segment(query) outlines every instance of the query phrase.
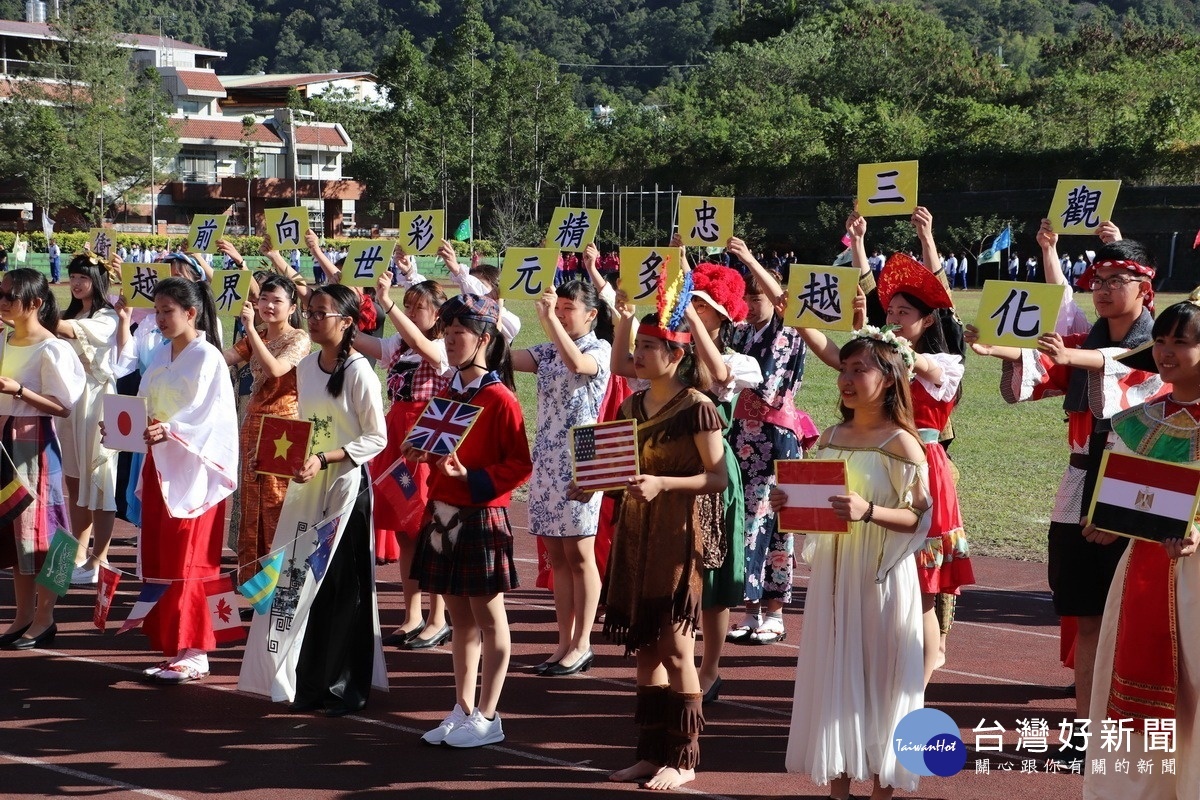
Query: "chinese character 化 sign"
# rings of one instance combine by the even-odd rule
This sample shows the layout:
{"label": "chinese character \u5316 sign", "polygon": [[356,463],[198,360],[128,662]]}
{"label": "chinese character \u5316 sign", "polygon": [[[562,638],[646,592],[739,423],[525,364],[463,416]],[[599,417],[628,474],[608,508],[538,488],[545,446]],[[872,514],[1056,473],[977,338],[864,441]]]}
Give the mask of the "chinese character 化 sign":
{"label": "chinese character \u5316 sign", "polygon": [[1065,286],[1061,285],[1006,281],[988,281],[984,284],[975,326],[979,332],[979,343],[1027,348],[1036,346],[1037,337],[1055,330]]}

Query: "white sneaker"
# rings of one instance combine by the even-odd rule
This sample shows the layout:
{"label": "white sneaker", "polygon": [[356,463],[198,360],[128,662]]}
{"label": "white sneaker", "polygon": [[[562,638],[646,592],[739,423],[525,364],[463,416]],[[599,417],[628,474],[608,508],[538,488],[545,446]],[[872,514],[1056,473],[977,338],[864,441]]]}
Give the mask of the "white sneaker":
{"label": "white sneaker", "polygon": [[422,741],[428,744],[435,745],[442,744],[450,733],[469,718],[462,710],[460,706],[456,703],[451,713],[435,728],[422,735]]}
{"label": "white sneaker", "polygon": [[86,565],[81,565],[74,568],[72,574],[70,582],[73,585],[88,585],[98,583],[98,576],[99,572],[98,567],[87,568]]}
{"label": "white sneaker", "polygon": [[492,720],[486,719],[477,707],[468,718],[448,733],[444,740],[444,744],[458,748],[467,748],[478,747],[500,742],[505,738],[502,728],[500,716],[498,712]]}

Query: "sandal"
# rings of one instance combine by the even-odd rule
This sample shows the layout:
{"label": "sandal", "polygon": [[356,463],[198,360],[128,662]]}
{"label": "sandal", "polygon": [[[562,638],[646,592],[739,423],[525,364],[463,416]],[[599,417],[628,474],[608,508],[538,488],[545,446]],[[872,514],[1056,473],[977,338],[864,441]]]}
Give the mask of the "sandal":
{"label": "sandal", "polygon": [[176,685],[198,680],[205,677],[209,674],[207,671],[203,672],[184,664],[171,664],[154,675],[154,680],[160,683]]}
{"label": "sandal", "polygon": [[768,616],[763,621],[750,635],[749,644],[762,645],[773,644],[785,640],[787,635],[782,618]]}
{"label": "sandal", "polygon": [[739,624],[731,628],[727,633],[724,640],[729,643],[747,643],[752,635],[763,623],[762,618],[747,614]]}

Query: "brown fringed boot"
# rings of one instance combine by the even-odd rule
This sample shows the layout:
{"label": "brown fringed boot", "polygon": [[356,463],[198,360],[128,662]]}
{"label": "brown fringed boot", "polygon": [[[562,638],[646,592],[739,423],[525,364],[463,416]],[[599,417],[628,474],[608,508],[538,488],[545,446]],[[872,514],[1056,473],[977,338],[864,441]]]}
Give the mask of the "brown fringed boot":
{"label": "brown fringed boot", "polygon": [[667,702],[664,768],[645,784],[648,788],[663,789],[672,789],[691,781],[694,777],[694,770],[698,763],[700,750],[698,740],[704,725],[701,693],[683,693],[669,692]]}
{"label": "brown fringed boot", "polygon": [[633,721],[639,729],[636,751],[637,764],[613,773],[608,778],[612,781],[640,781],[655,775],[663,765],[666,751],[668,687],[664,685],[638,685],[637,690],[637,702]]}

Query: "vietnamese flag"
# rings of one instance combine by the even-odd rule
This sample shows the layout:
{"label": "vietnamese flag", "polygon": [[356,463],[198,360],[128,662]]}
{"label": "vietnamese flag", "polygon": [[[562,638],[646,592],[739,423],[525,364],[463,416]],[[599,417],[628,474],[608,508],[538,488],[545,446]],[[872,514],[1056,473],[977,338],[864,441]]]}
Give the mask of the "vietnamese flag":
{"label": "vietnamese flag", "polygon": [[230,574],[225,574],[205,582],[206,595],[215,639],[218,644],[240,641],[246,638],[246,634],[238,610],[237,594]]}
{"label": "vietnamese flag", "polygon": [[290,478],[303,466],[308,457],[312,427],[312,422],[305,420],[266,415],[262,419],[256,451],[257,469],[258,473]]}
{"label": "vietnamese flag", "polygon": [[787,494],[786,506],[779,511],[778,526],[780,531],[804,533],[827,533],[842,534],[850,532],[848,522],[837,517],[831,506],[828,497],[848,494],[844,460],[811,459],[807,460],[776,460],[777,486]]}

